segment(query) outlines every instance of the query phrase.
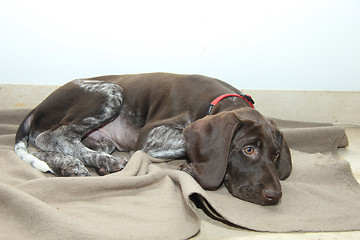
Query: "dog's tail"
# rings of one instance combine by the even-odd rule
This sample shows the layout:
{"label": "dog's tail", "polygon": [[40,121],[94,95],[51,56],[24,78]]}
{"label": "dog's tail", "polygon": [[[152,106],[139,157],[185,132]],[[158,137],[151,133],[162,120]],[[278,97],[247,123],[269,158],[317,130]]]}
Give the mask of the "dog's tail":
{"label": "dog's tail", "polygon": [[16,134],[15,143],[15,153],[23,160],[42,172],[53,172],[47,164],[34,156],[28,152],[28,145],[31,121],[33,116],[32,111],[23,121],[19,126],[19,127]]}

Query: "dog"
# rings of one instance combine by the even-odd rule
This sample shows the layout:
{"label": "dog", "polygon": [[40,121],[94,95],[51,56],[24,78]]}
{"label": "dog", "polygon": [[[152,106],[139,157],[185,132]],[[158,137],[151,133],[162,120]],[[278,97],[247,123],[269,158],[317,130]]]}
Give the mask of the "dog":
{"label": "dog", "polygon": [[[141,150],[156,158],[178,159],[183,158],[188,159],[188,163],[181,165],[178,169],[190,174],[205,190],[216,190],[223,182],[232,195],[243,200],[262,205],[277,204],[281,198],[282,194],[280,182],[290,175],[292,168],[290,151],[285,139],[274,121],[268,119],[254,109],[252,98],[223,81],[200,75],[187,75],[164,73],[149,73],[145,74],[116,75],[74,80],[57,89],[35,108],[28,115],[18,127],[15,142],[15,151],[20,158],[42,172],[50,172],[60,176],[89,176],[88,167],[94,167],[101,176],[124,169],[128,160],[110,155],[116,149],[120,151]],[[41,151],[30,154],[27,149],[29,142]]]}

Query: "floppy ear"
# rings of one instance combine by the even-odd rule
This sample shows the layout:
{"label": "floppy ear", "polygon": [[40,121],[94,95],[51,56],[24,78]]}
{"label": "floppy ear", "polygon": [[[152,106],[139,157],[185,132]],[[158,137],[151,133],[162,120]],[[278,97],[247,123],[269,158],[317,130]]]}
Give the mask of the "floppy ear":
{"label": "floppy ear", "polygon": [[207,116],[192,123],[183,130],[185,141],[186,151],[191,161],[192,175],[203,188],[209,190],[216,190],[221,184],[226,171],[230,147],[233,136],[240,123],[233,112],[224,112],[214,115]]}
{"label": "floppy ear", "polygon": [[[290,151],[286,141],[283,135],[279,130],[277,133],[278,140],[281,142],[281,148],[280,157],[278,161],[276,162],[276,166],[280,180],[284,180],[289,177],[290,174],[292,170],[292,164]],[[271,119],[268,119],[273,126],[277,128],[278,128],[277,122]]]}
{"label": "floppy ear", "polygon": [[285,139],[282,133],[280,133],[281,135],[281,148],[280,157],[276,164],[276,166],[280,180],[284,180],[289,177],[290,174],[292,169],[292,164],[290,151]]}

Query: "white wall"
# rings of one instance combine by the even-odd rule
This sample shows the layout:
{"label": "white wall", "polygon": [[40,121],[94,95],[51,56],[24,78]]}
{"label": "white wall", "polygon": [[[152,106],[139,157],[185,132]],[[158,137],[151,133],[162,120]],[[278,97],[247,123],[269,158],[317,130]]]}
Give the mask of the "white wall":
{"label": "white wall", "polygon": [[159,71],[181,73],[197,73],[219,78],[228,82],[241,89],[262,89],[360,91],[360,1],[354,0],[290,0],[278,1],[200,0],[143,0],[118,1],[66,0],[0,0],[0,83],[59,85],[76,78],[110,74],[138,73]]}

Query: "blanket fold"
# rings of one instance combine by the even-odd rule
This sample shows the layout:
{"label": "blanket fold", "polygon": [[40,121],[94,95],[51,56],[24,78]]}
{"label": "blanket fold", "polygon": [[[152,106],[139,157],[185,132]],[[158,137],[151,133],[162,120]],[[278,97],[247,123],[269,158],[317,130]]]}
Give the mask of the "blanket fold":
{"label": "blanket fold", "polygon": [[133,153],[114,153],[131,157],[129,163],[122,171],[102,177],[98,176],[92,170],[92,177],[80,178],[62,178],[40,172],[18,158],[13,149],[15,133],[18,125],[27,114],[28,110],[7,110],[0,113],[0,239],[179,239],[186,239],[196,234],[200,229],[201,224],[193,197],[200,199],[204,210],[220,220],[234,224],[240,227],[258,231],[279,232],[306,231],[343,231],[360,230],[360,187],[352,175],[348,162],[338,159],[336,151],[337,147],[343,147],[348,144],[344,129],[327,124],[306,123],[278,120],[279,127],[282,131],[291,149],[293,161],[293,172],[287,180],[282,181],[283,197],[276,206],[260,206],[232,197],[224,186],[215,191],[205,191],[188,174],[175,170],[184,160],[171,161],[153,158],[140,151]]}

